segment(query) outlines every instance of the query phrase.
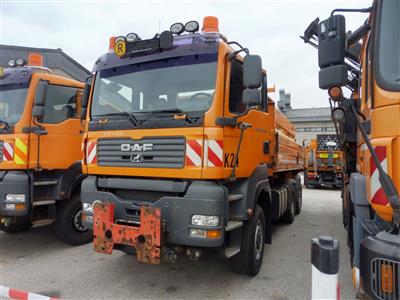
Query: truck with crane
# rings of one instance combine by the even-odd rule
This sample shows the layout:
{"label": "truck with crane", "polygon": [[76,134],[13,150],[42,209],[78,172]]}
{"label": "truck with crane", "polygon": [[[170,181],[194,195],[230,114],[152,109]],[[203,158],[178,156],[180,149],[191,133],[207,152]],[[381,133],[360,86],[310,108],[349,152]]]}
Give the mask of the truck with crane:
{"label": "truck with crane", "polygon": [[82,104],[87,113],[87,121],[85,133],[83,170],[87,177],[83,182],[81,191],[84,224],[93,229],[95,252],[111,254],[114,249],[135,254],[140,262],[158,264],[162,258],[173,263],[181,253],[196,261],[206,249],[214,248],[230,262],[233,271],[252,276],[259,272],[263,258],[265,243],[271,243],[272,223],[280,219],[290,224],[300,212],[302,203],[301,181],[298,173],[303,171],[303,149],[295,141],[295,129],[267,94],[267,72],[262,69],[261,58],[234,41],[230,41],[218,31],[218,18],[205,16],[202,32],[197,21],[173,24],[170,29],[143,41],[136,33],[111,38],[108,52],[95,62],[93,79],[86,84]]}
{"label": "truck with crane", "polygon": [[91,231],[82,225],[82,205],[80,199],[80,185],[84,177],[81,166],[82,136],[85,120],[81,116],[82,95],[84,83],[67,77],[54,74],[52,70],[43,66],[43,56],[37,53],[29,53],[27,62],[24,58],[9,59],[7,68],[0,68],[0,230],[7,233],[15,233],[28,230],[33,226],[47,225],[54,223],[56,232],[60,239],[70,244],[77,245],[90,242],[92,237]]}
{"label": "truck with crane", "polygon": [[311,139],[307,145],[305,145],[305,159],[304,186],[310,189],[328,186],[334,188],[341,188],[343,183],[342,154],[340,150],[339,141],[337,135],[327,134],[319,134],[315,139]]}
{"label": "truck with crane", "polygon": [[[364,293],[375,299],[400,299],[400,201],[398,191],[400,187],[400,29],[400,1],[374,0],[371,7],[359,9],[335,9],[326,20],[320,21],[317,17],[304,32],[303,40],[318,49],[319,77],[319,87],[328,91],[332,111],[332,115],[339,138],[345,164],[345,178],[342,192],[343,208],[343,222],[347,232],[353,275],[353,283],[358,294]],[[341,13],[355,12],[369,14],[365,22],[354,32],[346,32],[346,19]]]}

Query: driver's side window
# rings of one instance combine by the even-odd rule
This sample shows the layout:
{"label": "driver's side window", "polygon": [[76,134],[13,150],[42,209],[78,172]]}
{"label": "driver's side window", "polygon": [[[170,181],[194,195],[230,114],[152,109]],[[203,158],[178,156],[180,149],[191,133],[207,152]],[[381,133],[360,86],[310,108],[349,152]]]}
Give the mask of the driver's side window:
{"label": "driver's side window", "polygon": [[242,102],[243,82],[243,68],[242,63],[234,59],[231,64],[230,84],[229,91],[229,112],[237,114],[243,113],[246,109],[246,105]]}
{"label": "driver's side window", "polygon": [[46,95],[45,104],[44,115],[37,120],[42,123],[52,124],[56,124],[70,118],[78,118],[77,113],[77,88],[49,84]]}

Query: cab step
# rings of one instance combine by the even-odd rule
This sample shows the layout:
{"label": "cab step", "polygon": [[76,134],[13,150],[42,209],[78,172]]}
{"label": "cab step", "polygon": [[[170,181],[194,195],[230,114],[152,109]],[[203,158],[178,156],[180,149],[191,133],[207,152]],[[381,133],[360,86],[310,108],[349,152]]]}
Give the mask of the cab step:
{"label": "cab step", "polygon": [[240,193],[236,193],[238,194],[229,194],[228,197],[228,202],[231,202],[240,200],[244,198],[244,195]]}
{"label": "cab step", "polygon": [[388,224],[386,223],[378,223],[374,220],[363,220],[361,223],[364,229],[367,233],[371,235],[375,235],[380,232],[383,231],[387,231],[389,232],[394,229]]}
{"label": "cab step", "polygon": [[32,206],[39,206],[48,205],[55,204],[56,201],[54,200],[39,200],[41,201],[36,201],[32,202]]}
{"label": "cab step", "polygon": [[55,222],[55,219],[40,219],[42,220],[38,220],[32,221],[33,228],[34,227],[38,227],[42,226],[49,225]]}
{"label": "cab step", "polygon": [[228,223],[226,227],[225,226],[225,231],[229,231],[239,228],[243,226],[243,221],[228,221]]}
{"label": "cab step", "polygon": [[225,249],[224,255],[226,258],[230,258],[238,254],[239,252],[240,254],[240,247],[228,247],[226,248]]}
{"label": "cab step", "polygon": [[44,186],[51,185],[55,185],[59,182],[56,180],[48,180],[46,181],[37,181],[32,184],[35,186]]}

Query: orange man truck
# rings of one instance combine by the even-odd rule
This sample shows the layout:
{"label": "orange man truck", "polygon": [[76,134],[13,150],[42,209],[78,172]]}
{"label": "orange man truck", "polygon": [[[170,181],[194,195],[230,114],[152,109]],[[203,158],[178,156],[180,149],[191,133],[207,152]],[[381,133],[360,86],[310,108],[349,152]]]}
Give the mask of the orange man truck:
{"label": "orange man truck", "polygon": [[337,135],[317,135],[317,139],[312,139],[305,148],[305,160],[304,183],[305,186],[310,189],[325,186],[329,186],[335,188],[341,188],[343,184],[342,153],[341,155],[339,141]]}
{"label": "orange man truck", "polygon": [[82,225],[81,215],[80,186],[84,176],[81,171],[82,135],[85,123],[80,117],[82,93],[84,84],[78,81],[56,75],[49,69],[43,67],[43,57],[35,53],[30,53],[27,66],[23,58],[8,61],[9,68],[0,69],[0,222],[0,229],[8,234],[27,230],[34,226],[50,224],[54,222],[57,234],[63,241],[73,244],[88,243],[93,233]]}
{"label": "orange man truck", "polygon": [[250,275],[258,274],[262,261],[265,243],[271,243],[271,223],[281,218],[291,224],[301,208],[301,185],[298,173],[303,170],[303,149],[294,142],[294,126],[277,110],[273,101],[267,97],[266,73],[262,69],[260,56],[252,55],[237,42],[227,40],[218,30],[218,19],[206,16],[201,34],[198,22],[179,23],[150,39],[142,40],[134,33],[110,39],[111,50],[96,61],[94,68],[95,74],[92,84],[85,87],[83,105],[87,107],[87,122],[83,171],[89,176],[82,182],[82,195],[85,225],[94,227],[94,249],[98,252],[110,254],[115,248],[126,252],[135,252],[139,261],[159,264],[161,257],[173,262],[181,252],[196,260],[206,248],[217,248],[222,255],[228,258],[234,271]]}
{"label": "orange man truck", "polygon": [[[319,75],[320,88],[328,90],[332,107],[332,115],[336,125],[344,155],[346,177],[343,192],[343,221],[348,234],[348,243],[350,250],[354,284],[358,292],[364,292],[374,299],[400,299],[400,201],[398,192],[400,187],[400,1],[382,0],[375,0],[372,7],[364,9],[335,9],[329,19],[319,22],[318,18],[305,31],[304,40],[319,49],[318,54],[320,70]],[[364,24],[354,31],[346,33],[345,17],[338,12],[357,12],[370,14]],[[350,90],[350,96],[344,96],[342,86]]]}

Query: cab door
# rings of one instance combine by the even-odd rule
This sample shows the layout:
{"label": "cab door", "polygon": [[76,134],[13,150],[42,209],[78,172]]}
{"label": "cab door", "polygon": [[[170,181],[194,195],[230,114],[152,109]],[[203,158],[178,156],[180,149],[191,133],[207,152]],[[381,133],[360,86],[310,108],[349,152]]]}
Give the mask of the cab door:
{"label": "cab door", "polygon": [[[268,105],[267,96],[263,97],[263,102],[259,105],[252,107],[248,107],[243,103],[242,94],[244,89],[243,80],[243,63],[235,58],[230,64],[229,85],[227,89],[230,92],[226,95],[225,116],[237,118],[237,123],[243,122],[252,126],[244,130],[238,161],[236,173],[236,177],[246,177],[250,176],[257,166],[263,163],[268,163],[270,159],[270,153],[274,131],[273,118],[268,111]],[[224,154],[224,168],[233,168],[241,130],[239,126],[233,127],[224,126],[224,130],[225,140],[227,141]]]}
{"label": "cab door", "polygon": [[30,153],[34,154],[30,157],[30,168],[37,169],[45,169],[49,170],[56,169],[67,169],[74,163],[81,159],[81,142],[84,125],[80,117],[80,110],[79,106],[81,102],[82,88],[70,85],[64,85],[57,80],[53,81],[49,79],[43,103],[41,116],[32,118],[32,128],[38,128],[31,133]]}

